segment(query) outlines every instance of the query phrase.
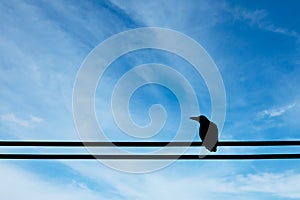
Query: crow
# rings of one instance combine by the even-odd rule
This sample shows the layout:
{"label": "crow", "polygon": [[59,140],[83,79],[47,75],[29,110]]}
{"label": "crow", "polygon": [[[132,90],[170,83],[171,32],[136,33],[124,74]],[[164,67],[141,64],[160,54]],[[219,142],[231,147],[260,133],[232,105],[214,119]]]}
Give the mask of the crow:
{"label": "crow", "polygon": [[206,116],[202,115],[201,115],[197,117],[190,117],[190,119],[200,122],[199,135],[202,141],[202,145],[206,147],[206,149],[207,149],[212,152],[216,152],[217,151],[218,135],[218,129],[216,125],[216,124],[211,121],[208,120]]}

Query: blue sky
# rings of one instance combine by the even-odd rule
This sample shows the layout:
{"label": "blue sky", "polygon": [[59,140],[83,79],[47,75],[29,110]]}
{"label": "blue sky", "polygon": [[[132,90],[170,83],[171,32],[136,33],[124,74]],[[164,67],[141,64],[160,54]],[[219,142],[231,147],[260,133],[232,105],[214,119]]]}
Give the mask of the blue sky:
{"label": "blue sky", "polygon": [[[77,73],[86,56],[101,42],[113,35],[120,32],[142,27],[159,27],[172,29],[183,33],[195,40],[204,47],[217,65],[224,82],[227,102],[225,123],[220,138],[222,140],[278,140],[299,139],[300,96],[298,91],[300,76],[300,18],[298,10],[300,4],[297,0],[281,1],[144,1],[64,1],[0,1],[0,140],[80,140],[73,120],[72,105],[72,92]],[[248,199],[299,199],[300,162],[296,160],[248,161],[178,161],[163,169],[150,173],[136,175],[118,172],[95,161],[3,161],[0,165],[0,199],[7,199],[123,199],[218,199],[223,198]],[[203,80],[193,76],[193,68],[185,61],[177,56],[157,50],[142,50],[124,55],[110,66],[96,92],[95,108],[105,130],[111,139],[131,139],[128,135],[122,133],[112,119],[108,98],[114,85],[122,74],[138,65],[153,62],[164,64],[174,68],[187,78],[197,93],[201,113],[210,116],[210,96]],[[152,84],[139,89],[132,97],[129,108],[133,119],[137,124],[143,126],[149,123],[148,110],[151,105],[159,103],[163,105],[168,115],[165,126],[152,140],[170,140],[180,121],[180,113],[179,102],[167,88]],[[218,153],[285,152],[298,152],[299,148],[220,148]],[[17,149],[2,148],[0,152],[69,152],[67,149]],[[141,77],[147,80],[152,74],[142,74]],[[198,132],[195,125],[188,130]]]}

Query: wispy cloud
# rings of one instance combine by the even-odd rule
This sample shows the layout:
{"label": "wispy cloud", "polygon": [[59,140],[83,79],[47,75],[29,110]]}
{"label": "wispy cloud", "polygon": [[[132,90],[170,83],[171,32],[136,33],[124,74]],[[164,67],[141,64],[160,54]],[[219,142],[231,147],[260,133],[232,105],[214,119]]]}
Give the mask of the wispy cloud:
{"label": "wispy cloud", "polygon": [[228,11],[232,14],[234,19],[237,20],[245,20],[251,23],[251,24],[255,24],[263,20],[267,17],[268,13],[267,11],[262,9],[258,10],[247,10],[243,8],[239,7],[234,7],[236,8],[227,8],[227,12]]}
{"label": "wispy cloud", "polygon": [[[29,198],[33,200],[44,199],[62,199],[60,200],[79,199],[138,199],[144,200],[153,199],[200,199],[218,199],[234,197],[243,193],[243,199],[257,199],[263,195],[269,195],[275,199],[276,197],[288,199],[300,199],[299,182],[300,174],[292,171],[285,171],[277,173],[258,172],[258,173],[245,173],[231,174],[232,166],[221,164],[217,170],[209,164],[195,167],[176,165],[172,167],[155,173],[139,175],[135,175],[117,172],[101,165],[97,162],[89,162],[85,163],[73,162],[63,162],[68,166],[78,172],[86,178],[82,181],[71,179],[63,180],[42,178],[19,167],[8,163],[3,163],[0,167],[0,174],[3,180],[7,180],[0,183],[1,198],[6,199],[16,199]],[[109,191],[94,189],[104,185],[105,188],[110,188]],[[93,184],[92,188],[87,184],[88,180],[93,180]],[[177,173],[183,170],[189,170],[184,173]],[[36,192],[32,196],[32,191]]]}
{"label": "wispy cloud", "polygon": [[1,199],[29,199],[36,200],[41,199],[48,200],[52,199],[67,200],[78,200],[87,199],[91,200],[102,199],[109,199],[99,192],[90,190],[82,183],[77,181],[71,180],[63,182],[44,179],[38,176],[12,164],[1,162],[0,171],[1,180],[0,185],[0,195]]}
{"label": "wispy cloud", "polygon": [[31,116],[31,117],[30,121],[34,123],[42,123],[43,121],[43,119],[35,116]]}
{"label": "wispy cloud", "polygon": [[296,105],[294,102],[293,104],[289,104],[281,107],[277,107],[264,110],[258,114],[258,117],[261,118],[267,118],[278,117],[282,115],[288,111],[289,110],[295,107]]}
{"label": "wispy cloud", "polygon": [[22,119],[15,116],[15,114],[11,113],[7,114],[4,114],[0,116],[1,121],[16,124],[20,126],[30,128],[34,128],[36,124],[42,123],[43,121],[43,119],[35,116],[31,116],[30,119]]}
{"label": "wispy cloud", "polygon": [[[180,167],[176,164],[172,167],[152,174],[136,175],[123,174],[113,171],[92,163],[87,164],[83,163],[65,163],[86,177],[99,180],[114,188],[115,192],[119,194],[125,199],[140,199],[144,200],[151,199],[199,199],[199,197],[206,199],[218,199],[226,197],[232,197],[243,193],[243,199],[256,199],[263,194],[276,197],[296,199],[300,197],[299,186],[296,184],[300,178],[300,174],[289,171],[285,171],[278,173],[268,173],[264,172],[252,173],[243,173],[233,174],[229,171],[234,171],[234,167],[229,164],[223,165],[217,170],[209,164],[198,166],[194,168],[190,166]],[[183,170],[187,170],[184,174],[178,173]]]}
{"label": "wispy cloud", "polygon": [[291,172],[285,172],[281,173],[267,173],[253,174],[249,174],[244,176],[240,176],[238,179],[238,183],[240,186],[240,190],[251,192],[254,192],[269,193],[275,196],[286,198],[298,199],[300,198],[300,194],[299,185],[298,183],[300,178],[300,174],[296,174]]}
{"label": "wispy cloud", "polygon": [[296,103],[292,103],[284,106],[273,107],[262,111],[257,113],[255,118],[251,121],[251,125],[252,123],[254,129],[258,131],[264,130],[276,127],[281,127],[285,125],[286,123],[285,118],[282,117],[293,108],[296,106]]}
{"label": "wispy cloud", "polygon": [[271,22],[268,18],[268,11],[263,9],[251,10],[246,9],[239,7],[231,8],[227,7],[226,10],[232,15],[234,20],[243,20],[247,22],[251,25],[257,26],[259,28],[268,31],[281,34],[286,36],[293,37],[299,42],[300,40],[300,34],[294,30],[291,30],[287,28],[283,27],[277,26]]}

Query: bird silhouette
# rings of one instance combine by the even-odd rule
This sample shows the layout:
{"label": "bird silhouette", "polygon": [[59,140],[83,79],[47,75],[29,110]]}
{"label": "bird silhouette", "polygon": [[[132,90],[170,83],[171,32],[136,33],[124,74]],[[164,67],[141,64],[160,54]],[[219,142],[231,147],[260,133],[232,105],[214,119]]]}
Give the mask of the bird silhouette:
{"label": "bird silhouette", "polygon": [[206,116],[202,115],[201,115],[197,117],[190,117],[190,119],[200,122],[199,135],[202,141],[202,145],[204,146],[210,151],[216,152],[217,151],[218,135],[218,129],[216,125],[216,124],[211,121],[208,120]]}

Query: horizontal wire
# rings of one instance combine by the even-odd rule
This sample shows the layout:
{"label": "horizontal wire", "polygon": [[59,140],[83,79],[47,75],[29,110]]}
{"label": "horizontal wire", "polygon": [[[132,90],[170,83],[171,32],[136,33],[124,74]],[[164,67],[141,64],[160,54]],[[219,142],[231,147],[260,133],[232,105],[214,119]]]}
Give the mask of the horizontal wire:
{"label": "horizontal wire", "polygon": [[[77,141],[0,141],[0,147],[6,147],[10,146],[17,147],[28,147],[32,146],[37,147],[83,147],[87,146],[92,147],[116,147],[114,146],[123,147],[158,147],[167,146],[173,147],[196,146],[202,146],[202,142],[147,142],[93,142],[89,141],[85,142]],[[221,141],[217,143],[217,146],[300,146],[300,141]]]}
{"label": "horizontal wire", "polygon": [[105,160],[246,160],[267,159],[300,159],[300,154],[266,154],[244,155],[148,155],[139,155],[141,154],[135,155],[102,155],[80,154],[0,154],[0,159],[19,159],[28,160],[32,159],[37,160],[43,159],[54,160],[60,159],[75,160],[92,160],[96,159]]}
{"label": "horizontal wire", "polygon": [[[244,160],[267,159],[300,159],[300,154],[251,154],[241,155],[243,154],[235,155],[161,155],[141,154],[119,155],[102,155],[80,154],[15,154],[9,153],[11,154],[0,154],[0,159],[22,159],[26,160],[33,159],[67,159],[76,160],[80,159],[87,160],[97,159],[124,160],[202,160],[200,159],[209,160]],[[0,147],[83,147],[87,146],[98,147],[112,147],[116,146],[121,147],[158,147],[165,146],[172,147],[195,146],[202,146],[202,142],[90,142],[68,141],[0,141]],[[296,146],[300,145],[300,141],[222,141],[218,142],[218,146]]]}

